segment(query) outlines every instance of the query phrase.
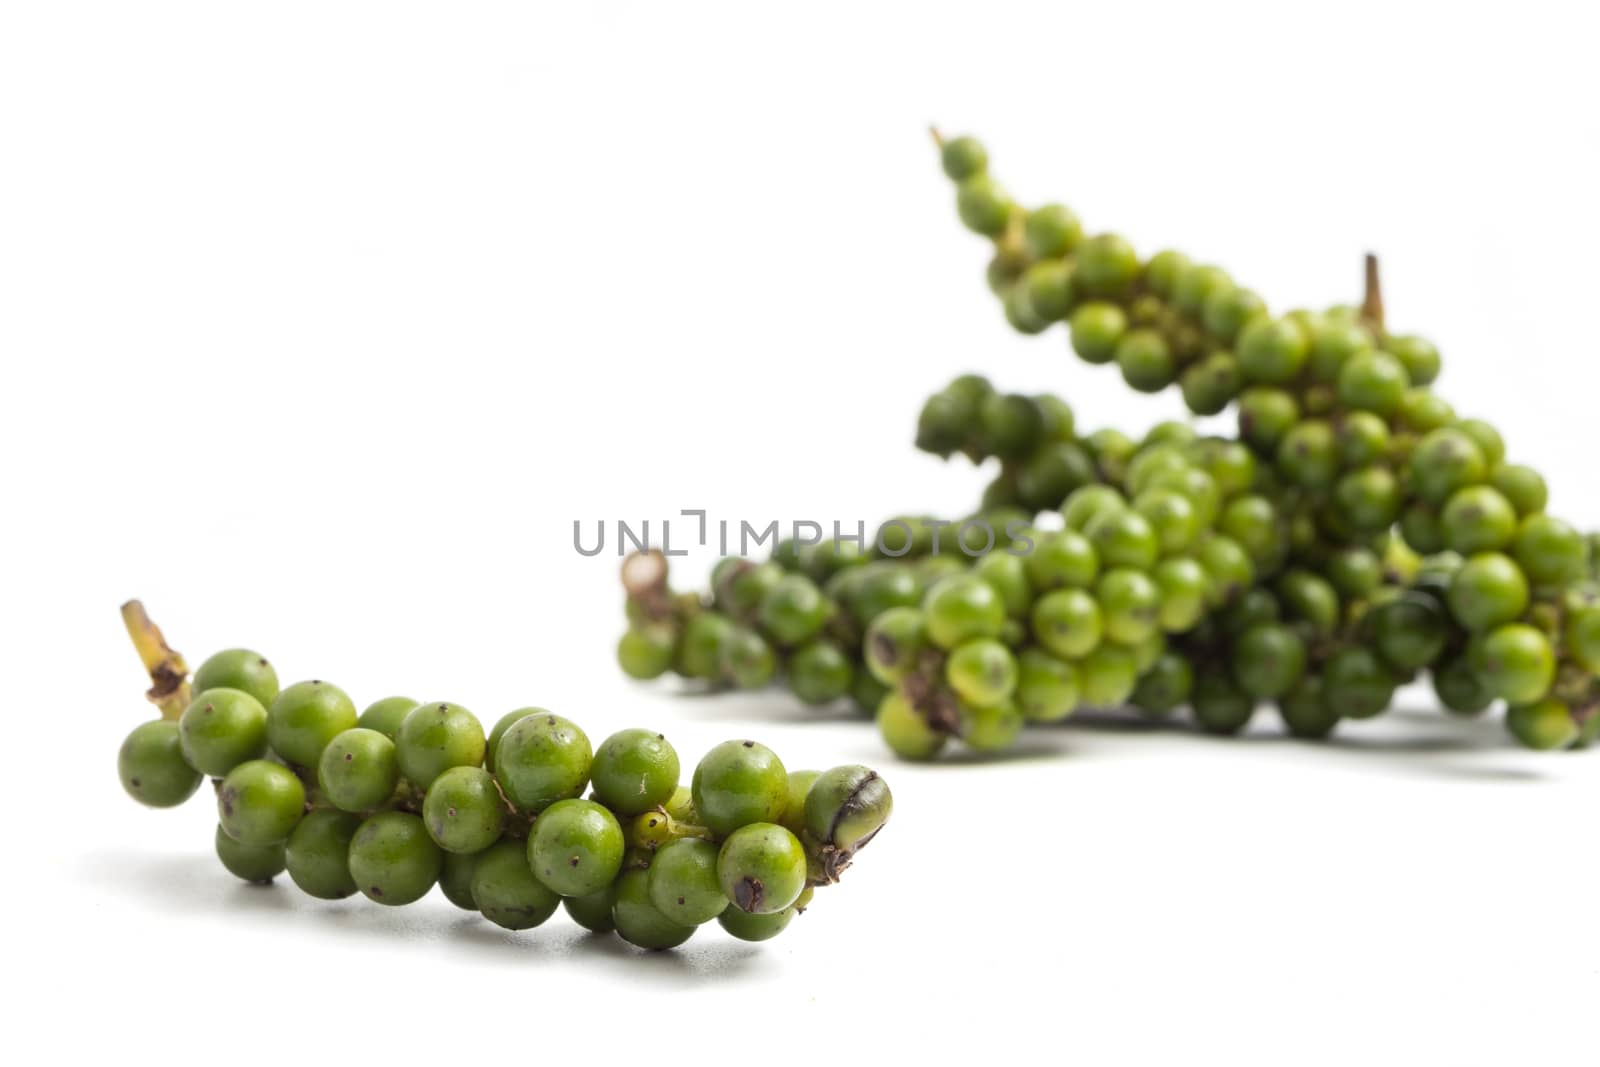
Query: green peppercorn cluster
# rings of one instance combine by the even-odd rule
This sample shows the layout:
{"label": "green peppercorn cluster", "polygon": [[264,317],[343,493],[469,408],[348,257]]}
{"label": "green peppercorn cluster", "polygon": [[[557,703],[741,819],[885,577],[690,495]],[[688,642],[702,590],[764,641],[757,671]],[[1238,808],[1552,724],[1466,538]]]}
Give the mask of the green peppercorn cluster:
{"label": "green peppercorn cluster", "polygon": [[1512,735],[1536,749],[1586,745],[1600,730],[1600,557],[1591,538],[1546,512],[1547,486],[1535,470],[1509,461],[1501,435],[1483,419],[1461,418],[1433,388],[1443,363],[1431,342],[1386,330],[1374,259],[1363,304],[1272,316],[1261,298],[1219,268],[1168,250],[1144,259],[1119,235],[1088,233],[1074,213],[1057,203],[1024,210],[992,178],[983,146],[966,136],[939,143],[962,223],[994,244],[987,277],[1011,325],[1029,335],[1063,323],[1075,352],[1089,364],[1116,364],[1128,386],[1148,394],[1175,387],[1197,417],[1234,411],[1236,434],[1203,436],[1185,423],[1164,423],[1137,440],[1109,427],[1084,434],[1062,398],[1001,393],[977,375],[962,376],[927,400],[917,422],[919,449],[999,465],[975,516],[987,528],[974,552],[959,524],[945,524],[946,543],[930,551],[927,522],[887,553],[883,537],[867,552],[783,545],[771,561],[722,560],[706,597],[629,591],[630,631],[618,653],[630,675],[649,678],[671,669],[692,678],[755,688],[778,678],[813,704],[849,694],[875,711],[886,740],[901,756],[930,757],[954,737],[978,749],[1005,748],[1028,721],[1054,721],[1083,706],[1132,706],[1161,717],[1187,705],[1197,726],[1220,733],[1242,730],[1262,704],[1275,705],[1289,733],[1312,738],[1389,709],[1398,688],[1427,674],[1446,709],[1467,716],[1503,703]]}
{"label": "green peppercorn cluster", "polygon": [[641,728],[618,731],[594,747],[578,725],[541,707],[507,712],[487,732],[471,711],[451,702],[385,698],[360,711],[342,689],[321,680],[281,688],[271,663],[255,652],[229,649],[204,661],[190,685],[152,670],[166,717],[142,724],[129,735],[119,754],[120,779],[129,795],[153,808],[180,805],[212,777],[218,811],[215,850],[225,869],[248,882],[267,882],[282,872],[310,896],[333,901],[360,893],[381,905],[417,902],[437,884],[450,902],[512,931],[537,927],[562,906],[578,924],[651,950],[676,947],[713,919],[736,938],[757,942],[774,937],[810,904],[815,887],[833,884],[889,817],[893,801],[885,781],[864,766],[788,771],[773,751],[753,740],[728,741],[711,750],[681,785],[679,756],[662,735]]}

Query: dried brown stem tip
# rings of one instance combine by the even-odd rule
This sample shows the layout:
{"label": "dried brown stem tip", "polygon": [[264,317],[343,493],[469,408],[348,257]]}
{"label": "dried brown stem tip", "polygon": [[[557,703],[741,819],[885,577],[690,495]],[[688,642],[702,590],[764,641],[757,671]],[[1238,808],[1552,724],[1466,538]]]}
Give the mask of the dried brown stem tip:
{"label": "dried brown stem tip", "polygon": [[1366,253],[1364,260],[1364,294],[1360,312],[1363,321],[1375,331],[1381,333],[1384,327],[1384,309],[1381,288],[1378,257],[1372,253]]}
{"label": "dried brown stem tip", "polygon": [[132,600],[122,605],[121,614],[128,634],[153,684],[146,695],[160,710],[164,719],[177,720],[190,701],[189,669],[182,656],[168,645],[160,629],[149,617],[140,601]]}

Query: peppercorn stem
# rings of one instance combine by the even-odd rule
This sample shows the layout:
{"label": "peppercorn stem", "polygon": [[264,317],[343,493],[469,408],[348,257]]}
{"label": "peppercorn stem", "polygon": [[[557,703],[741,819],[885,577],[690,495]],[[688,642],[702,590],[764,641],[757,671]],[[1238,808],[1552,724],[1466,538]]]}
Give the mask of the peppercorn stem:
{"label": "peppercorn stem", "polygon": [[930,135],[936,146],[942,150],[945,145],[945,138],[936,126],[930,125],[929,130]]}
{"label": "peppercorn stem", "polygon": [[159,627],[151,620],[140,601],[132,600],[121,606],[121,613],[127,632],[153,684],[145,696],[159,708],[164,719],[176,721],[190,702],[189,670],[182,656],[168,645]]}
{"label": "peppercorn stem", "polygon": [[1360,312],[1361,317],[1366,324],[1380,335],[1384,327],[1384,309],[1379,270],[1379,261],[1376,254],[1368,252],[1364,258],[1364,294]]}

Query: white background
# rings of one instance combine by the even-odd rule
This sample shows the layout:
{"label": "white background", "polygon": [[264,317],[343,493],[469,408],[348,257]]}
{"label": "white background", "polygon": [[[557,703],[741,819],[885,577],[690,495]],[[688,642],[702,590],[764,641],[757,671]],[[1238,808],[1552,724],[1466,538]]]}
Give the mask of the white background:
{"label": "white background", "polygon": [[[1083,1063],[1595,1062],[1598,753],[1546,757],[1508,749],[1497,723],[1448,723],[1422,698],[1321,748],[1281,742],[1267,712],[1248,741],[1086,725],[1032,733],[1016,758],[982,766],[891,766],[866,724],[773,699],[693,698],[624,682],[610,662],[621,611],[614,560],[577,557],[570,524],[709,509],[715,517],[874,520],[898,510],[960,511],[984,476],[913,452],[909,442],[919,399],[960,371],[985,370],[1006,388],[1064,392],[1085,424],[1137,429],[1180,410],[1071,359],[1059,331],[1031,341],[1008,332],[982,283],[983,245],[960,229],[924,129],[929,121],[988,140],[996,172],[1024,202],[1059,198],[1148,251],[1170,243],[1223,264],[1281,308],[1353,298],[1363,249],[1383,253],[1392,323],[1431,334],[1447,356],[1442,388],[1463,413],[1488,414],[1552,483],[1558,512],[1600,527],[1592,456],[1600,85],[1582,5],[1202,4],[563,5],[94,4],[8,3],[0,16],[0,455],[5,515],[0,627],[9,700],[6,1053],[264,1060],[616,1054],[809,1063],[881,1049],[909,1062],[1033,1053]],[[864,760],[886,766],[898,816],[846,879],[776,943],[746,947],[708,929],[675,954],[644,956],[566,923],[512,936],[431,899],[398,911],[238,886],[213,863],[209,805],[148,812],[121,795],[111,765],[122,735],[148,713],[115,607],[138,594],[192,659],[235,643],[263,649],[286,676],[333,678],[362,702],[395,692],[461,701],[488,719],[527,702],[558,708],[598,737],[629,724],[665,728],[689,763],[716,740],[753,733],[798,767]],[[709,555],[679,564],[686,582],[703,580]]]}

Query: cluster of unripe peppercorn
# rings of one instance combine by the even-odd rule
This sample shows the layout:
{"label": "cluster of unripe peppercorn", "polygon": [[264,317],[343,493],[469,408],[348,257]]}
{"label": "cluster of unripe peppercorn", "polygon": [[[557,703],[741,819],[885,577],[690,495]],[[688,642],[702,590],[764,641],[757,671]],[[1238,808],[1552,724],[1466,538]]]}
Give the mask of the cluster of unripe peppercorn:
{"label": "cluster of unripe peppercorn", "polygon": [[473,714],[457,704],[386,697],[360,712],[341,688],[317,679],[280,688],[273,665],[254,651],[235,649],[212,655],[187,681],[187,669],[134,602],[123,610],[155,684],[151,694],[164,716],[135,728],[119,751],[119,776],[128,794],[151,807],[176,807],[212,778],[219,818],[213,844],[223,867],[241,879],[264,883],[283,873],[312,897],[332,900],[360,893],[383,906],[412,904],[438,885],[450,902],[510,930],[543,924],[561,906],[583,927],[650,949],[675,948],[712,919],[739,940],[760,941],[776,936],[808,906],[815,888],[832,884],[889,817],[893,801],[884,780],[864,766],[790,772],[767,746],[743,739],[712,748],[683,786],[677,753],[661,734],[636,728],[616,732],[595,748],[577,724],[539,707],[507,712],[487,733]]}
{"label": "cluster of unripe peppercorn", "polygon": [[749,688],[781,678],[805,701],[821,702],[848,695],[874,712],[887,743],[905,757],[930,758],[952,738],[984,751],[1008,746],[1027,721],[1058,721],[1078,707],[1132,707],[1162,717],[1188,706],[1197,726],[1220,733],[1241,730],[1262,705],[1275,705],[1290,733],[1311,738],[1388,710],[1399,687],[1428,675],[1443,707],[1467,716],[1504,704],[1509,731],[1524,744],[1545,750],[1587,744],[1600,730],[1600,603],[1594,540],[1546,512],[1547,488],[1536,470],[1507,461],[1505,442],[1488,422],[1459,416],[1432,388],[1442,364],[1432,343],[1385,329],[1375,261],[1369,260],[1363,304],[1271,316],[1261,298],[1219,269],[1168,250],[1143,259],[1117,234],[1089,234],[1065,206],[1019,207],[989,175],[986,151],[972,138],[939,142],[962,222],[994,243],[987,276],[1010,324],[1029,335],[1063,324],[1083,361],[1116,365],[1128,386],[1149,394],[1176,386],[1196,417],[1236,411],[1236,433],[1207,435],[1184,423],[1162,423],[1137,440],[1109,428],[1083,434],[1061,398],[1003,394],[977,375],[960,378],[926,401],[916,429],[920,449],[999,465],[973,523],[947,525],[935,547],[927,521],[895,523],[912,534],[848,553],[839,544],[781,548],[771,561],[722,560],[708,597],[671,595],[660,557],[635,557],[621,663],[636,678],[667,672]]}

